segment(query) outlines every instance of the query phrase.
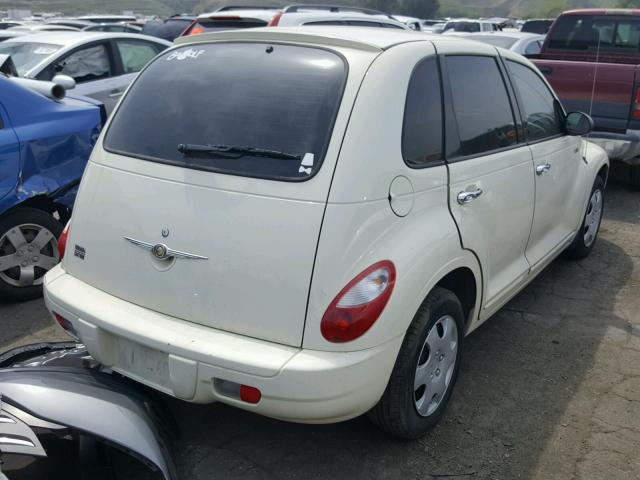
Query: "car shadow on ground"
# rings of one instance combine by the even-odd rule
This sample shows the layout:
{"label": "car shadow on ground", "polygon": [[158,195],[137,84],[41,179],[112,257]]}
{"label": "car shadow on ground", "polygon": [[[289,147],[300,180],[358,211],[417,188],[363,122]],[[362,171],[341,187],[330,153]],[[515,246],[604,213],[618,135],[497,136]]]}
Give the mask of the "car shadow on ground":
{"label": "car shadow on ground", "polygon": [[554,431],[562,426],[559,421],[594,361],[594,357],[608,327],[627,328],[627,321],[614,314],[615,297],[633,272],[633,263],[623,249],[601,237],[589,258],[579,262],[558,259],[492,319],[467,338],[459,379],[447,412],[437,428],[421,440],[410,442],[396,440],[379,431],[363,417],[335,425],[297,425],[264,418],[220,404],[201,406],[170,400],[183,434],[176,455],[181,478],[302,478],[306,480],[334,478],[366,479],[445,478],[530,478]]}

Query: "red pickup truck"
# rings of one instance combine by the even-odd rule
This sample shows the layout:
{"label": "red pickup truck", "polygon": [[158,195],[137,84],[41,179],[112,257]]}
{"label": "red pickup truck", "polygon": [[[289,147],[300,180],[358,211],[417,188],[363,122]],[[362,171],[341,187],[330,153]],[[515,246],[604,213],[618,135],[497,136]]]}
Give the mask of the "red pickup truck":
{"label": "red pickup truck", "polygon": [[540,54],[530,57],[552,85],[568,112],[577,110],[592,114],[595,124],[595,128],[589,139],[605,148],[611,158],[638,164],[638,159],[630,160],[640,154],[640,9],[584,9],[565,12],[551,25]]}

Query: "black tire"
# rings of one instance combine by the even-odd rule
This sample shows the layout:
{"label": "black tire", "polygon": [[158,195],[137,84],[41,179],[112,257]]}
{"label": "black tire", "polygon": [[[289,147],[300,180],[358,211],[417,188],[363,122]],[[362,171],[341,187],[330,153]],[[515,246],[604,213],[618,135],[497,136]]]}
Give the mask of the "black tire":
{"label": "black tire", "polygon": [[[8,244],[8,240],[2,240],[8,232],[20,225],[30,224],[47,229],[57,239],[60,235],[63,229],[63,225],[59,222],[49,213],[37,209],[24,207],[14,210],[5,216],[0,218],[0,257],[14,253],[12,246]],[[0,273],[0,299],[12,301],[24,301],[37,298],[42,295],[42,285],[17,286],[6,280],[15,274],[15,270],[8,270]],[[46,270],[38,267],[36,278],[40,279]],[[44,253],[57,256],[57,252],[47,252]],[[46,250],[52,249],[53,245],[47,245]],[[3,278],[4,274],[8,278]]]}
{"label": "black tire", "polygon": [[[587,207],[580,226],[572,243],[565,251],[565,257],[577,260],[585,258],[589,255],[596,242],[601,223],[605,200],[604,193],[605,184],[602,177],[597,176],[591,190]],[[591,200],[596,192],[600,192],[601,198],[601,212],[596,225],[586,226],[587,218],[592,208]],[[588,243],[585,242],[585,234],[588,228],[595,228],[595,232],[593,240]]]}
{"label": "black tire", "polygon": [[[368,414],[371,420],[381,429],[395,436],[406,439],[415,439],[424,435],[436,425],[444,412],[457,378],[461,357],[464,334],[464,316],[461,304],[455,294],[444,288],[436,287],[428,296],[420,307],[407,331],[386,389],[377,405]],[[454,318],[457,329],[458,343],[453,373],[445,392],[436,409],[427,416],[419,415],[415,397],[418,391],[414,391],[414,384],[419,361],[430,330],[445,316]]]}

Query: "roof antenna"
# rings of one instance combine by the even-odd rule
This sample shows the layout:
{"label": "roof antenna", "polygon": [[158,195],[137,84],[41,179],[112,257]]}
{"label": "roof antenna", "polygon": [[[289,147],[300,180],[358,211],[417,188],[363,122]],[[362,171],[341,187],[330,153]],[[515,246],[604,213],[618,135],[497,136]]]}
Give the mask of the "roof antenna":
{"label": "roof antenna", "polygon": [[[589,112],[589,116],[592,117],[592,113],[595,93],[596,82],[598,70],[599,60],[599,56],[601,40],[601,33],[599,29],[595,28],[598,35],[598,39],[596,52],[596,56],[594,68],[594,73],[592,85],[592,89],[590,101]],[[587,142],[583,140],[584,148],[583,159],[586,163],[586,158]],[[590,137],[590,133],[587,136],[588,139]],[[588,43],[587,46],[588,49]]]}

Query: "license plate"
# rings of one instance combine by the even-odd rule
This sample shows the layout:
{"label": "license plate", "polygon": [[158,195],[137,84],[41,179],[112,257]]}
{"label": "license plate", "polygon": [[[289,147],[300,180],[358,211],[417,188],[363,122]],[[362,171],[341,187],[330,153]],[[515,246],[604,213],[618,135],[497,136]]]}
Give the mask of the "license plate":
{"label": "license plate", "polygon": [[130,341],[123,338],[118,339],[116,370],[121,370],[126,376],[126,374],[145,383],[149,383],[157,387],[165,387],[162,389],[168,389],[170,384],[167,354]]}

